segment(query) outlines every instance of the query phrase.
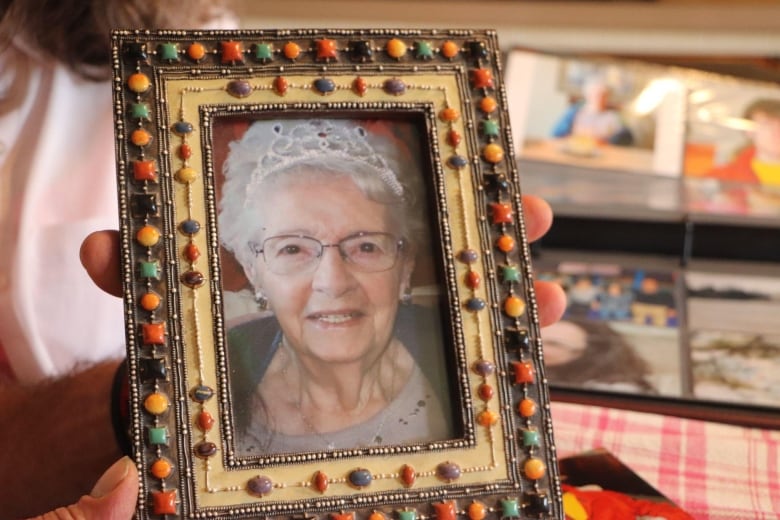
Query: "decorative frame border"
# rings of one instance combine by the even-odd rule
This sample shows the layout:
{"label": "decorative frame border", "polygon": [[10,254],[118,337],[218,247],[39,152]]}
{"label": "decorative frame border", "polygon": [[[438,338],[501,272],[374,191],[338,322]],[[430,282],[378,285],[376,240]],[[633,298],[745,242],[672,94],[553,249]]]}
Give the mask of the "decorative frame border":
{"label": "decorative frame border", "polygon": [[[112,38],[121,243],[130,387],[131,442],[142,479],[138,511],[139,518],[297,518],[438,520],[563,517],[530,261],[521,210],[521,200],[510,132],[497,42],[494,31],[456,30],[302,30],[266,31],[114,31]],[[217,236],[211,123],[220,115],[264,115],[413,114],[426,124],[432,179],[426,180],[439,222],[433,223],[441,251],[456,371],[449,377],[458,386],[463,410],[463,437],[451,441],[245,459],[234,455],[228,371],[225,366],[225,326],[222,311],[222,273]]]}

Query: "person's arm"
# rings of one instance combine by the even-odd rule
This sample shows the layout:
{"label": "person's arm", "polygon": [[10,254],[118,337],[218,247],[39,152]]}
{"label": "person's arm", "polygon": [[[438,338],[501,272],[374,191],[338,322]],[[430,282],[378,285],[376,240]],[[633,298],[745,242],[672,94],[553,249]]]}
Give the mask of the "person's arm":
{"label": "person's arm", "polygon": [[115,437],[111,415],[111,389],[118,362],[105,362],[65,377],[31,386],[5,384],[0,387],[0,409],[4,424],[0,428],[0,444],[3,448],[3,459],[0,471],[0,501],[4,518],[21,518],[36,515],[76,501],[83,495],[88,494],[103,472],[122,456]]}

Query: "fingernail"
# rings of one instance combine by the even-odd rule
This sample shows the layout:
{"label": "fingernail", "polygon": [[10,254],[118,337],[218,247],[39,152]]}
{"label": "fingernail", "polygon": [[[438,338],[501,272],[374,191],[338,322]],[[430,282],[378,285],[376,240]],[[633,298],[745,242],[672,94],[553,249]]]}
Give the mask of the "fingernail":
{"label": "fingernail", "polygon": [[126,456],[116,462],[102,475],[93,488],[90,494],[93,498],[100,498],[107,495],[113,491],[128,474],[130,466],[133,462]]}

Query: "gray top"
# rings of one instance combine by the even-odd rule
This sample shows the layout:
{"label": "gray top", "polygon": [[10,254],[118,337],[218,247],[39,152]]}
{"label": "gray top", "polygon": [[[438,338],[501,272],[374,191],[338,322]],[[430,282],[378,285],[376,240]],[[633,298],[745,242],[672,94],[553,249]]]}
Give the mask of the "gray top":
{"label": "gray top", "polygon": [[280,434],[269,430],[263,420],[264,415],[256,393],[253,402],[250,426],[247,432],[238,438],[237,449],[240,455],[248,455],[340,449],[350,449],[375,446],[394,445],[443,440],[450,438],[453,434],[449,429],[449,422],[436,392],[416,363],[408,382],[391,403],[367,421],[346,429],[324,433],[315,432],[301,435]]}

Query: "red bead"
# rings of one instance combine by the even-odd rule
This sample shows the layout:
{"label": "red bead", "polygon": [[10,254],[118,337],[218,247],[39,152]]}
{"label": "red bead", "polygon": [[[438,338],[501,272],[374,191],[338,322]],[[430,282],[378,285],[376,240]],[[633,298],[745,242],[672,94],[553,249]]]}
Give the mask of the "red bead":
{"label": "red bead", "polygon": [[513,361],[512,364],[514,369],[515,381],[516,384],[525,384],[534,382],[535,376],[533,365],[529,362]]}
{"label": "red bead", "polygon": [[209,432],[214,425],[215,421],[211,415],[208,411],[202,410],[198,415],[197,420],[197,424],[201,431],[205,432]]}
{"label": "red bead", "polygon": [[147,345],[164,344],[165,331],[164,322],[158,323],[147,323],[142,325],[142,329],[143,343]]}
{"label": "red bead", "polygon": [[367,81],[362,77],[357,77],[353,82],[352,86],[355,93],[362,96],[366,93],[368,86]]}
{"label": "red bead", "polygon": [[177,152],[178,157],[183,160],[186,160],[190,158],[192,154],[192,149],[188,144],[184,143],[178,147]]}
{"label": "red bead", "polygon": [[158,491],[152,492],[153,513],[156,515],[174,515],[177,513],[176,508],[176,490],[170,490],[168,491]]}
{"label": "red bead", "polygon": [[494,84],[492,74],[492,72],[488,69],[479,68],[481,69],[475,69],[471,71],[471,81],[473,88],[493,88]]}
{"label": "red bead", "polygon": [[480,399],[486,402],[490,400],[494,396],[494,391],[493,387],[486,383],[482,383],[484,384],[480,384],[477,390],[477,393]]}
{"label": "red bead", "polygon": [[244,62],[242,46],[240,42],[232,41],[221,42],[221,51],[222,49],[221,61],[223,64],[238,63]]}
{"label": "red bead", "polygon": [[337,45],[335,40],[329,39],[321,39],[316,41],[317,59],[326,61],[333,60],[337,59]]}
{"label": "red bead", "polygon": [[154,160],[139,160],[137,161],[133,161],[133,178],[137,181],[148,181],[157,182],[157,173]]}
{"label": "red bead", "polygon": [[450,146],[455,147],[456,147],[460,144],[461,140],[461,136],[458,132],[454,130],[450,130],[447,135],[447,142]]}
{"label": "red bead", "polygon": [[466,274],[465,281],[466,285],[471,289],[475,289],[478,288],[481,282],[481,278],[480,274],[476,271],[470,271]]}
{"label": "red bead", "polygon": [[401,467],[400,476],[401,480],[406,487],[409,487],[413,485],[416,479],[416,472],[412,466],[406,464]]}
{"label": "red bead", "polygon": [[495,224],[507,224],[512,223],[513,219],[512,212],[512,208],[510,204],[504,203],[491,203],[489,206],[491,211],[492,223]]}
{"label": "red bead", "polygon": [[185,247],[184,254],[185,258],[191,262],[195,262],[200,256],[200,252],[198,247],[192,241]]}
{"label": "red bead", "polygon": [[456,516],[456,512],[455,503],[452,501],[446,501],[448,502],[434,503],[433,506],[436,512],[436,520],[455,520]]}
{"label": "red bead", "polygon": [[320,492],[320,493],[324,493],[327,489],[329,485],[329,480],[326,474],[321,471],[317,471],[313,478],[313,484],[316,490]]}
{"label": "red bead", "polygon": [[280,95],[284,95],[287,91],[288,87],[288,81],[283,76],[279,76],[274,79],[273,86],[276,93]]}

